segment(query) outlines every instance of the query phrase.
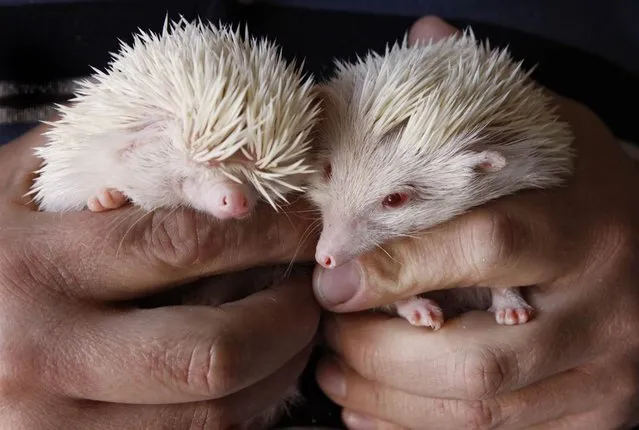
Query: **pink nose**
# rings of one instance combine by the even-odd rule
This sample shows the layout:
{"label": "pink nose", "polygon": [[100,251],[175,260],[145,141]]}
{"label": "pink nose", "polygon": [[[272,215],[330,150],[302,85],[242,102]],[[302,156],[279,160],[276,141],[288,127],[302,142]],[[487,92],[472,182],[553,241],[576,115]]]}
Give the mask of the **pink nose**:
{"label": "pink nose", "polygon": [[249,214],[250,209],[247,198],[242,191],[230,188],[221,196],[219,210],[225,213],[231,218],[241,218]]}
{"label": "pink nose", "polygon": [[336,260],[335,259],[333,255],[327,254],[318,253],[317,255],[316,253],[316,261],[323,267],[329,269],[335,268],[337,264]]}

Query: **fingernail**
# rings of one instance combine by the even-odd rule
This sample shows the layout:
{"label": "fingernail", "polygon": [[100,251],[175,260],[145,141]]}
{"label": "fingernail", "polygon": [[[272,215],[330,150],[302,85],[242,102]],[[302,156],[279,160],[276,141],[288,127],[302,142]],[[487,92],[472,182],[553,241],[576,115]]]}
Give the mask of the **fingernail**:
{"label": "fingernail", "polygon": [[333,269],[325,269],[319,266],[316,271],[313,280],[313,287],[317,297],[318,301],[327,307],[332,307],[349,301],[357,292],[360,286],[360,272],[359,265],[355,260]]}
{"label": "fingernail", "polygon": [[338,363],[333,359],[326,359],[326,361],[318,366],[317,375],[317,381],[319,385],[327,394],[342,398],[346,396],[346,384],[344,375]]}
{"label": "fingernail", "polygon": [[345,410],[342,415],[343,420],[345,425],[350,429],[357,430],[372,430],[376,428],[374,421],[370,418],[359,414],[354,412]]}

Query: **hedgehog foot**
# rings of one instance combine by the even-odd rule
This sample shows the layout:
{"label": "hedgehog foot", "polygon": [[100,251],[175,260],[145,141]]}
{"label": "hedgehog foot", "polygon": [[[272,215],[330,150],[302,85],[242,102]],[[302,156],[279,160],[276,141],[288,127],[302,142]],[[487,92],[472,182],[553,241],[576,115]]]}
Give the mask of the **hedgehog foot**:
{"label": "hedgehog foot", "polygon": [[399,301],[395,303],[397,314],[409,322],[412,326],[418,326],[429,327],[437,331],[443,325],[444,319],[442,310],[438,304],[433,300],[419,297],[411,297],[411,298]]}
{"label": "hedgehog foot", "polygon": [[528,304],[516,289],[510,288],[499,288],[491,290],[492,294],[492,305],[488,310],[494,313],[496,322],[502,325],[513,325],[524,324],[531,320],[534,314],[534,308]]}
{"label": "hedgehog foot", "polygon": [[95,212],[102,212],[119,208],[125,205],[127,201],[127,197],[122,193],[114,189],[103,188],[96,194],[90,197],[87,201],[87,206],[90,211]]}

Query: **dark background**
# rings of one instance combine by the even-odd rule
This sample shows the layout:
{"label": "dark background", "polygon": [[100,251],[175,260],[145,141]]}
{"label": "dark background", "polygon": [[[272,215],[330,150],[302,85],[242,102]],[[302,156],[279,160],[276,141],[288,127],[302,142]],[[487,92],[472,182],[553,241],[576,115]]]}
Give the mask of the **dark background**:
{"label": "dark background", "polygon": [[[267,36],[279,42],[287,58],[305,58],[305,69],[321,78],[331,74],[333,58],[353,57],[370,49],[381,50],[388,43],[400,38],[417,17],[334,12],[275,6],[261,3],[244,7],[235,2],[186,0],[178,2],[167,0],[136,0],[132,1],[99,1],[25,5],[18,7],[0,6],[0,79],[28,83],[40,83],[83,76],[90,73],[89,66],[104,67],[109,59],[108,52],[118,50],[118,38],[128,42],[138,28],[160,31],[167,12],[172,19],[180,14],[189,19],[198,16],[226,22],[247,23],[252,33]],[[601,116],[619,137],[630,141],[639,142],[639,134],[635,125],[639,90],[638,77],[598,57],[517,31],[477,22],[465,22],[449,19],[451,23],[461,27],[471,25],[478,38],[489,37],[492,45],[509,46],[515,58],[524,59],[526,67],[537,65],[534,77],[549,88],[585,103]],[[313,381],[313,359],[304,378],[304,395],[312,400],[294,411],[295,419],[287,419],[280,424],[340,426],[339,413],[320,393]],[[47,94],[31,94],[0,99],[0,105],[17,105],[60,101]]]}
{"label": "dark background", "polygon": [[[321,77],[330,72],[333,57],[351,57],[356,53],[364,53],[369,49],[382,50],[387,43],[401,37],[416,17],[349,13],[276,6],[263,2],[245,7],[234,1],[168,0],[94,1],[86,2],[68,1],[60,3],[0,7],[0,79],[24,82],[41,82],[87,75],[90,71],[89,66],[103,67],[109,59],[108,52],[118,49],[118,37],[127,42],[138,28],[160,30],[166,13],[173,19],[181,14],[188,18],[201,17],[228,22],[248,22],[250,30],[255,34],[268,36],[280,42],[287,57],[305,58],[307,69]],[[637,127],[633,124],[639,92],[638,77],[601,58],[517,31],[476,22],[464,22],[452,19],[452,23],[462,27],[470,24],[478,37],[489,37],[492,43],[499,46],[509,45],[514,56],[525,61],[525,66],[538,65],[534,75],[541,83],[556,91],[587,104],[599,114],[620,138],[639,142]],[[3,103],[29,103],[23,99],[7,101]]]}

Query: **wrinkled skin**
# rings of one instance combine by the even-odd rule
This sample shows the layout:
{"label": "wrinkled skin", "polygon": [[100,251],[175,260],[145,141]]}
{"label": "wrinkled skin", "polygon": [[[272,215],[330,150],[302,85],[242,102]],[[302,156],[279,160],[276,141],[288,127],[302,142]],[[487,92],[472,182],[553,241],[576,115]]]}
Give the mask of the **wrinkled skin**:
{"label": "wrinkled skin", "polygon": [[308,208],[298,203],[290,207],[287,216],[264,209],[250,219],[224,224],[191,211],[160,211],[146,216],[131,206],[103,213],[73,212],[62,214],[37,212],[23,196],[30,186],[30,173],[37,165],[32,148],[42,143],[40,127],[0,149],[0,353],[0,428],[16,430],[103,429],[217,429],[234,427],[261,413],[284,395],[305,367],[319,320],[319,310],[312,294],[310,273],[299,272],[272,287],[240,299],[235,283],[199,281],[199,287],[214,290],[214,304],[239,299],[221,306],[170,306],[149,308],[134,306],[132,301],[202,277],[263,265],[287,264],[293,259],[312,260],[312,240],[300,249],[301,238],[311,220],[295,215]]}
{"label": "wrinkled skin", "polygon": [[[495,201],[424,233],[420,238],[399,240],[382,251],[371,252],[335,270],[315,269],[314,286],[317,297],[324,307],[336,313],[324,325],[325,338],[333,352],[318,368],[318,381],[325,393],[343,408],[343,419],[350,429],[557,429],[592,430],[628,428],[639,423],[638,403],[639,385],[639,209],[639,170],[602,122],[586,107],[557,95],[561,114],[574,128],[578,153],[575,177],[564,187],[552,190],[527,192]],[[405,297],[434,290],[470,286],[512,287],[531,284],[528,297],[539,313],[531,323],[516,327],[499,326],[487,312],[470,312],[448,322],[435,333],[412,326],[401,319],[359,311],[387,305]],[[447,36],[456,30],[437,18],[427,17],[417,22],[411,32],[411,39]]]}

